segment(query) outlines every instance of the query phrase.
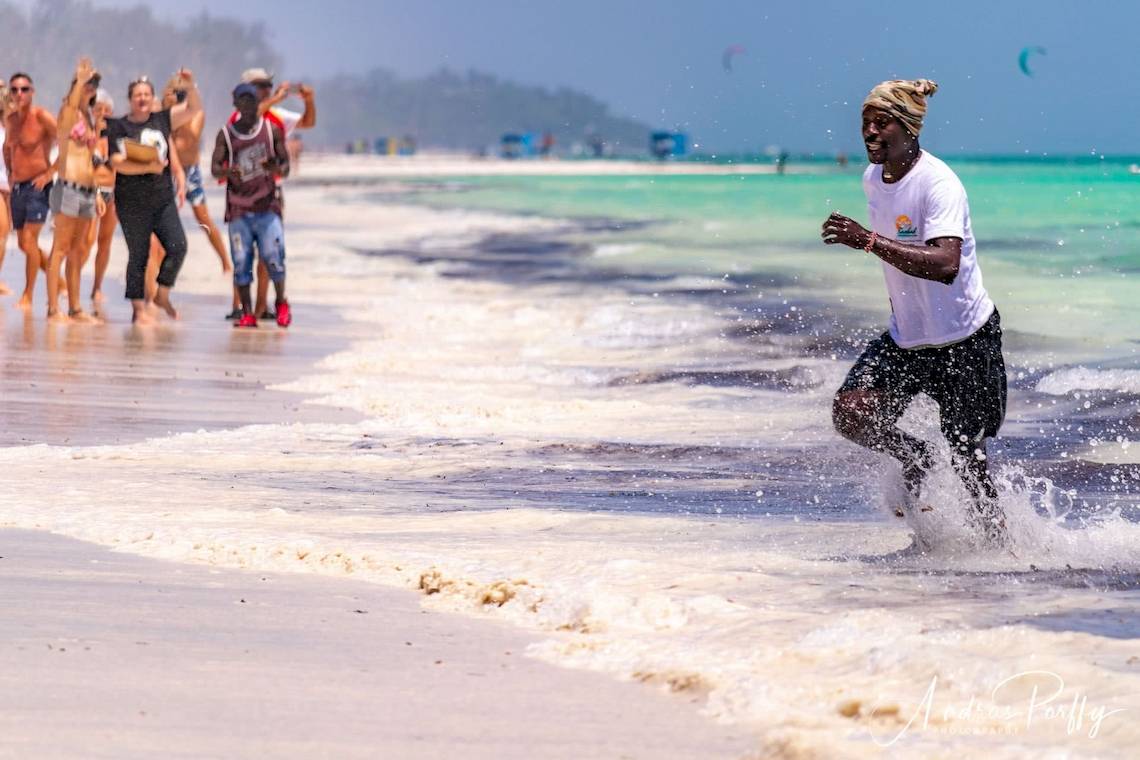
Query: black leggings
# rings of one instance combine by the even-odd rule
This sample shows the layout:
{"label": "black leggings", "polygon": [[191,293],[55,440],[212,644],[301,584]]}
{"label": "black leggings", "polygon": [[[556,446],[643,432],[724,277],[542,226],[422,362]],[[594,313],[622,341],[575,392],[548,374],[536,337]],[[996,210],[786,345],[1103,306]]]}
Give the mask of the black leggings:
{"label": "black leggings", "polygon": [[171,200],[157,205],[137,201],[121,203],[117,199],[116,204],[119,219],[129,252],[126,276],[126,299],[140,300],[145,298],[145,275],[149,255],[151,234],[155,235],[165,251],[165,257],[161,265],[157,279],[158,284],[167,287],[173,287],[187,252],[187,242],[175,202]]}

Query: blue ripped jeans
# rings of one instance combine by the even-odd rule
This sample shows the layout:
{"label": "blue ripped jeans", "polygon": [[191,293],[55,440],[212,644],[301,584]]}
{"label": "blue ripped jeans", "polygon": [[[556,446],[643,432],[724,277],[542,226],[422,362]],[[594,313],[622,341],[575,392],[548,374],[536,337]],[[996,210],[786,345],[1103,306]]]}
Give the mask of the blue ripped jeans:
{"label": "blue ripped jeans", "polygon": [[253,277],[254,246],[267,268],[271,279],[277,284],[285,278],[285,254],[282,219],[279,215],[273,212],[247,213],[229,223],[229,231],[231,255],[234,267],[234,284],[239,287],[251,284]]}

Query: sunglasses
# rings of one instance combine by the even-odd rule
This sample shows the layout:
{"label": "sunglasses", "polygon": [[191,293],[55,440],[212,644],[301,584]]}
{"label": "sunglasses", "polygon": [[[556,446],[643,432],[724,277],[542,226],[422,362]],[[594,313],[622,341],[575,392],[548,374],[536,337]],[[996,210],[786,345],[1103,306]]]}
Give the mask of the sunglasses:
{"label": "sunglasses", "polygon": [[34,89],[30,86],[15,86],[10,88],[12,92],[23,93],[31,92]]}

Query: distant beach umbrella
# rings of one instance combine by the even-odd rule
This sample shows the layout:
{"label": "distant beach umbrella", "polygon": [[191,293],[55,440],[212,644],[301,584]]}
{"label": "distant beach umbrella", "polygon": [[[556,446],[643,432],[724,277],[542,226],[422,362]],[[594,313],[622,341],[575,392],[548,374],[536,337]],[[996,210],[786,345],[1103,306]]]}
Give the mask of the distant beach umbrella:
{"label": "distant beach umbrella", "polygon": [[1042,47],[1038,46],[1030,46],[1022,49],[1018,58],[1019,67],[1023,74],[1032,77],[1033,73],[1028,64],[1031,56],[1036,54],[1041,55],[1046,54],[1046,50]]}
{"label": "distant beach umbrella", "polygon": [[733,70],[732,66],[733,60],[736,56],[747,52],[742,45],[734,44],[727,47],[722,54],[722,66],[727,73]]}

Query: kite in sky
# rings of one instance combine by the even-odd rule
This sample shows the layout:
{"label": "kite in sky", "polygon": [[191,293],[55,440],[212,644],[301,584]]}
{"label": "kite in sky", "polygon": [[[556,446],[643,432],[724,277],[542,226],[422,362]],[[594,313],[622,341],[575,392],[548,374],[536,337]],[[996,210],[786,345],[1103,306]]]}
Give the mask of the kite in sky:
{"label": "kite in sky", "polygon": [[745,49],[742,45],[734,44],[727,47],[722,54],[722,66],[726,72],[730,72],[733,70],[732,65],[734,57],[745,52]]}
{"label": "kite in sky", "polygon": [[1022,49],[1018,58],[1019,67],[1023,74],[1032,77],[1033,73],[1028,64],[1031,56],[1036,54],[1041,55],[1046,54],[1046,50],[1042,47],[1038,46],[1030,46]]}

